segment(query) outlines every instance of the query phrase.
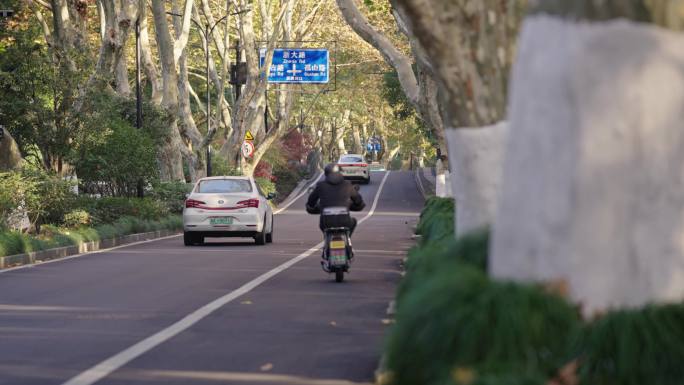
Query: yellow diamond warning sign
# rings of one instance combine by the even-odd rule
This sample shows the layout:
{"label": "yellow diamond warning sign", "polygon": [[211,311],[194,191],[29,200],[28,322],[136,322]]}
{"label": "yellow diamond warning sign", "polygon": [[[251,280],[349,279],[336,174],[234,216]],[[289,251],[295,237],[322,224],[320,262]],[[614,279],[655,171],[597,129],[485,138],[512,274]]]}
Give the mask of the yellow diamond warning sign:
{"label": "yellow diamond warning sign", "polygon": [[252,141],[254,140],[254,136],[252,135],[251,131],[248,130],[245,135],[244,140],[247,141]]}

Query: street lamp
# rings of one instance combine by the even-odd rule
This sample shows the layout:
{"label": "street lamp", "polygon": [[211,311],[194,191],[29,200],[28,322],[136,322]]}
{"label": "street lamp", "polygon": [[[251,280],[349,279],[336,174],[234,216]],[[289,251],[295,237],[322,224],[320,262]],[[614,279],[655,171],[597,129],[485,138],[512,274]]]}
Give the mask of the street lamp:
{"label": "street lamp", "polygon": [[[247,9],[233,13],[228,13],[216,21],[212,24],[207,23],[203,26],[191,17],[191,21],[195,24],[202,35],[204,40],[204,46],[206,62],[206,94],[207,116],[207,136],[210,132],[210,120],[211,114],[210,93],[209,58],[210,60],[209,43],[209,36],[213,33],[213,29],[230,15],[237,15],[251,11],[251,9]],[[209,143],[207,143],[206,153],[207,163],[207,176],[211,176],[211,147]],[[182,14],[167,12],[170,15],[182,17]]]}

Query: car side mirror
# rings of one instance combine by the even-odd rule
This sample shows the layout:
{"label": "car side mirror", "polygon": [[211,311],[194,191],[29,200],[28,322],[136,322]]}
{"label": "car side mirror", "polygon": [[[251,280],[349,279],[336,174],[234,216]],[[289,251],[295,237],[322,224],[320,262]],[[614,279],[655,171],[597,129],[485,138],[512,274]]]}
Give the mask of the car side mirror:
{"label": "car side mirror", "polygon": [[307,190],[310,195],[314,190],[314,187],[310,186]]}
{"label": "car side mirror", "polygon": [[185,193],[185,197],[187,200],[190,196],[190,195],[188,192],[186,195]]}
{"label": "car side mirror", "polygon": [[276,193],[272,192],[270,193],[268,193],[266,197],[267,200],[271,200],[275,198],[276,197]]}
{"label": "car side mirror", "polygon": [[360,186],[358,184],[354,184],[356,185],[353,185],[353,188],[358,192],[360,190]]}

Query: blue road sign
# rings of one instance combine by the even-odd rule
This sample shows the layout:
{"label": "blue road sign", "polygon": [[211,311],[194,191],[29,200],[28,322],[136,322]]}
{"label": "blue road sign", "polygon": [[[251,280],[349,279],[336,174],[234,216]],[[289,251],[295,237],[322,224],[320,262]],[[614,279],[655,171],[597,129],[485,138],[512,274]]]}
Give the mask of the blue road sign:
{"label": "blue road sign", "polygon": [[[323,84],[329,82],[329,73],[330,69],[329,60],[329,53],[327,49],[321,49],[299,48],[291,49],[279,48],[274,50],[273,61],[269,72],[268,83],[312,83]],[[260,49],[260,66],[264,65],[266,49]]]}
{"label": "blue road sign", "polygon": [[379,143],[375,143],[374,146],[374,150],[376,151],[380,151],[381,149],[381,144]]}
{"label": "blue road sign", "polygon": [[368,145],[367,143],[367,151],[373,151],[374,147],[373,145],[369,143]]}

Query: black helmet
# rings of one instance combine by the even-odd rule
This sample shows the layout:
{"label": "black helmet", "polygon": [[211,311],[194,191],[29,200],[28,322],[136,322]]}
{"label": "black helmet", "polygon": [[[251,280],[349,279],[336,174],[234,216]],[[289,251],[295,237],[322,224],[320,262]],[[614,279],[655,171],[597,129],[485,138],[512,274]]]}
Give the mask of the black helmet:
{"label": "black helmet", "polygon": [[335,163],[328,163],[324,168],[324,172],[325,176],[327,176],[331,173],[337,173],[341,170],[339,170],[339,166]]}

